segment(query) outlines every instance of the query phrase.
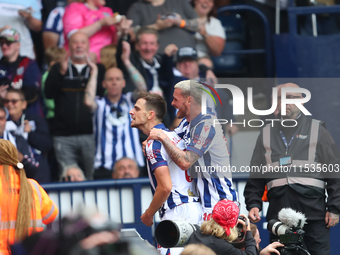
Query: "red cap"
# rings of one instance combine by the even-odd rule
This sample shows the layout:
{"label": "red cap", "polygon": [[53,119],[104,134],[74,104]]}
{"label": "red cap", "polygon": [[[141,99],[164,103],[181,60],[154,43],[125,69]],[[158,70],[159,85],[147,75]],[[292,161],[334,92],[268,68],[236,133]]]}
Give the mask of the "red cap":
{"label": "red cap", "polygon": [[214,206],[212,214],[212,217],[214,220],[216,222],[225,229],[227,235],[230,235],[230,228],[232,228],[237,224],[239,213],[239,209],[238,205],[234,202],[229,200],[221,200]]}

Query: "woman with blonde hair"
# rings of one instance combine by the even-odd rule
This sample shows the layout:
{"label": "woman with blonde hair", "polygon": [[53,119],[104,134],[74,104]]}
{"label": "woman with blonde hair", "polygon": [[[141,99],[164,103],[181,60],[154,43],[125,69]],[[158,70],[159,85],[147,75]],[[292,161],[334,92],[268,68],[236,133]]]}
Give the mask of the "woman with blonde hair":
{"label": "woman with blonde hair", "polygon": [[22,240],[33,233],[43,231],[43,224],[48,224],[52,223],[58,214],[58,210],[56,206],[43,189],[35,180],[27,178],[23,168],[23,164],[19,162],[16,147],[9,141],[0,139],[0,214],[0,255],[6,255],[10,254],[10,245],[14,243]]}
{"label": "woman with blonde hair", "polygon": [[[188,242],[189,244],[196,243],[203,244],[210,248],[218,255],[226,255],[224,254],[233,255],[257,255],[256,244],[251,231],[249,220],[245,215],[240,215],[244,217],[245,221],[239,219],[239,208],[235,202],[227,200],[221,200],[213,207],[212,218],[208,221],[202,223],[200,230],[195,231],[191,236]],[[231,243],[237,239],[239,234],[237,227],[238,223],[242,224],[245,235],[245,251],[242,251],[234,247]]]}

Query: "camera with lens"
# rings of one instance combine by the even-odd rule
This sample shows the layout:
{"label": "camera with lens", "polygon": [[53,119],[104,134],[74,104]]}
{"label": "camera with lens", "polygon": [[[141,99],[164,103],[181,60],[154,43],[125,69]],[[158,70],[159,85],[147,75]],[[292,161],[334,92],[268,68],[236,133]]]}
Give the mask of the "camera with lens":
{"label": "camera with lens", "polygon": [[187,243],[190,237],[193,233],[195,231],[200,229],[199,225],[189,223],[185,221],[178,221],[164,220],[159,223],[155,231],[155,236],[157,241],[159,245],[165,248],[180,247],[184,247]]}
{"label": "camera with lens", "polygon": [[[237,231],[238,233],[238,237],[232,242],[231,243],[234,247],[240,249],[245,247],[245,237],[246,231],[243,229],[243,225],[240,223],[239,222],[236,226]],[[245,222],[245,223],[247,227],[247,222],[245,217],[243,216],[239,216],[239,219]]]}
{"label": "camera with lens", "polygon": [[279,237],[279,241],[285,246],[281,248],[277,248],[281,255],[310,254],[307,250],[303,248],[302,243],[304,236],[305,231],[302,229],[307,219],[302,213],[293,210],[289,208],[284,208],[279,212],[278,216],[279,220],[273,219],[269,221],[267,227],[268,231],[275,235]]}

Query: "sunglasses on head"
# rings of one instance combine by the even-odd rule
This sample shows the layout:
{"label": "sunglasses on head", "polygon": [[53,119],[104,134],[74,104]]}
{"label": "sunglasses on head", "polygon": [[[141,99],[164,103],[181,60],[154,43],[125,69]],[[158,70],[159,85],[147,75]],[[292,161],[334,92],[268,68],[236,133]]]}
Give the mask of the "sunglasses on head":
{"label": "sunglasses on head", "polygon": [[11,100],[7,99],[5,99],[4,98],[3,103],[6,104],[12,103],[14,105],[19,101],[24,101],[21,99],[9,99]]}

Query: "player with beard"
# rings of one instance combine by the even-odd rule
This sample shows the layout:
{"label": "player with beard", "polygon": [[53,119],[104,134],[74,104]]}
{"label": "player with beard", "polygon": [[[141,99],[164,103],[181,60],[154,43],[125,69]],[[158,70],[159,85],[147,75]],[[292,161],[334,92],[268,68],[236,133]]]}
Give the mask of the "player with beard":
{"label": "player with beard", "polygon": [[228,173],[219,173],[203,170],[205,169],[230,166],[229,159],[229,153],[224,135],[220,125],[213,124],[216,117],[210,113],[203,115],[201,112],[201,98],[203,86],[196,81],[190,80],[186,80],[180,82],[175,85],[172,104],[178,111],[177,118],[183,118],[180,124],[175,130],[179,137],[184,140],[185,144],[186,150],[179,150],[162,131],[156,128],[152,129],[147,140],[157,140],[161,142],[170,158],[185,172],[193,165],[195,169],[189,173],[195,173],[194,179],[200,196],[203,213],[203,220],[210,220],[213,207],[221,199],[227,199],[233,201],[238,201],[237,194],[232,185],[232,180]]}

